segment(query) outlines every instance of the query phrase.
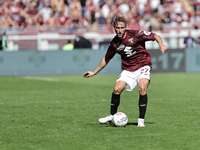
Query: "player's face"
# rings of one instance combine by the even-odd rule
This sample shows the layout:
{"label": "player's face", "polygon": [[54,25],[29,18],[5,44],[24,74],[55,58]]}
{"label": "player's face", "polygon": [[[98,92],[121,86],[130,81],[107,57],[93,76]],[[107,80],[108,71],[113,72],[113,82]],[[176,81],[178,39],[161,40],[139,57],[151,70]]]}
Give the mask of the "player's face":
{"label": "player's face", "polygon": [[126,34],[125,30],[126,32],[126,24],[123,22],[117,22],[114,27],[116,33],[119,38],[120,39],[124,39]]}

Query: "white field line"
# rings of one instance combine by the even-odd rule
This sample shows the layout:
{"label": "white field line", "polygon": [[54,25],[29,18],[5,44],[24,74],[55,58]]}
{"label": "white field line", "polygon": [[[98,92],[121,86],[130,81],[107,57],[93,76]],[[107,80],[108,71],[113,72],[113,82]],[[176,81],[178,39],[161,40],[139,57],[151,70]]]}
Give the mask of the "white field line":
{"label": "white field line", "polygon": [[[160,101],[164,100],[167,101],[168,100],[173,101],[186,100],[200,100],[200,98],[158,98],[154,99],[150,99],[153,100],[162,100]],[[102,99],[102,102],[110,101],[111,100]]]}
{"label": "white field line", "polygon": [[196,100],[200,99],[200,98],[157,98],[153,100],[170,100],[174,101],[181,100]]}
{"label": "white field line", "polygon": [[55,101],[51,102],[45,101],[33,101],[35,102],[31,101],[33,102],[21,102],[7,103],[8,102],[4,103],[0,103],[0,105],[5,105],[3,104],[10,105],[16,104],[20,105],[33,104],[40,104],[45,103],[43,104],[47,103],[46,104],[50,103],[48,104],[53,103],[54,104],[55,103],[59,104],[64,103],[75,103],[78,101]]}
{"label": "white field line", "polygon": [[59,82],[59,80],[57,79],[44,77],[35,77],[29,76],[25,76],[25,79],[36,80],[48,81],[53,82]]}

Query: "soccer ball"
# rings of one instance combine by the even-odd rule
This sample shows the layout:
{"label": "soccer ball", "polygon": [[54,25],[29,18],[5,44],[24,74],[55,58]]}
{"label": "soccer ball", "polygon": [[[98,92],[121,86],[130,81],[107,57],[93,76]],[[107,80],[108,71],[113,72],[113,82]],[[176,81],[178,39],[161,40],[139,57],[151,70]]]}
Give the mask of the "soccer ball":
{"label": "soccer ball", "polygon": [[116,126],[125,126],[128,122],[128,118],[125,113],[121,112],[117,112],[119,113],[115,113],[112,119],[112,123]]}

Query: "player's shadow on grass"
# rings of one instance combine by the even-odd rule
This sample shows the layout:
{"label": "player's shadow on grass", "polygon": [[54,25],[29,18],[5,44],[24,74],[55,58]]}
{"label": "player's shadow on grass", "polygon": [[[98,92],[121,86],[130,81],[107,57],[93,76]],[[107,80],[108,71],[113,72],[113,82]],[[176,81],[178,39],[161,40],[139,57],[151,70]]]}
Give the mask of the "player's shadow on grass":
{"label": "player's shadow on grass", "polygon": [[[136,123],[127,123],[127,125],[133,125],[137,126],[138,125],[137,121]],[[145,124],[154,124],[156,123],[150,122],[145,122]]]}
{"label": "player's shadow on grass", "polygon": [[127,125],[132,125],[137,126],[139,124],[137,123],[127,123]]}
{"label": "player's shadow on grass", "polygon": [[[104,124],[99,123],[101,124],[97,124],[100,125],[100,127],[107,127],[116,126],[110,122],[108,122]],[[130,122],[129,124],[128,122],[126,126],[137,126],[139,124],[136,122]],[[154,124],[156,123],[150,122],[145,122],[145,124]]]}

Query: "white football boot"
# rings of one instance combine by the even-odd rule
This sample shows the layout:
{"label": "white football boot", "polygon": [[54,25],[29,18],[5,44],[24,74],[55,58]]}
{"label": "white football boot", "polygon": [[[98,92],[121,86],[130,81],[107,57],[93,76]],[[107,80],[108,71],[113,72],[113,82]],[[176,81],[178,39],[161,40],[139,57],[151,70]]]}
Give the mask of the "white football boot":
{"label": "white football boot", "polygon": [[141,127],[145,127],[144,123],[144,119],[138,118],[138,125],[136,126]]}
{"label": "white football boot", "polygon": [[100,123],[104,123],[103,124],[107,122],[112,121],[113,115],[108,116],[103,118],[101,118],[98,120]]}

